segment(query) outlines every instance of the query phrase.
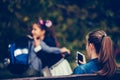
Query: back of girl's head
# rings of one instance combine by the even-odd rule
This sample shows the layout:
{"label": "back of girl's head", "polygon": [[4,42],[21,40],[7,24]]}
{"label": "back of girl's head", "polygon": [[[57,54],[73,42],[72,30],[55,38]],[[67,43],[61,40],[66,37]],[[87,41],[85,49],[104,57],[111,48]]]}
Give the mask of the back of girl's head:
{"label": "back of girl's head", "polygon": [[102,70],[98,71],[98,74],[102,75],[106,75],[110,76],[110,75],[114,74],[114,73],[116,69],[116,65],[113,51],[113,44],[111,38],[108,36],[107,35],[103,30],[98,30],[96,31],[90,32],[88,35],[88,43],[90,43],[94,44],[96,51],[96,52],[98,55],[98,59],[100,63],[102,66],[101,65],[101,69]]}
{"label": "back of girl's head", "polygon": [[89,33],[88,36],[88,43],[93,43],[96,49],[96,53],[99,53],[101,47],[101,43],[104,36],[106,36],[106,33],[104,31],[100,30],[98,31],[94,31]]}

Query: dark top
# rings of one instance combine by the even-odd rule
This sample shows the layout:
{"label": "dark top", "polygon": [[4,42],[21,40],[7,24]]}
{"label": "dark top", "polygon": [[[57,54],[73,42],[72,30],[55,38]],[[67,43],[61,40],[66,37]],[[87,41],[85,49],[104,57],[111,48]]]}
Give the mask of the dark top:
{"label": "dark top", "polygon": [[[50,67],[60,60],[62,57],[62,55],[60,54],[50,54],[42,50],[40,50],[38,54],[37,52],[37,56],[41,59],[43,68],[46,66]],[[52,47],[56,47],[56,43],[55,43],[54,39],[50,38],[46,38],[43,40],[48,46]]]}

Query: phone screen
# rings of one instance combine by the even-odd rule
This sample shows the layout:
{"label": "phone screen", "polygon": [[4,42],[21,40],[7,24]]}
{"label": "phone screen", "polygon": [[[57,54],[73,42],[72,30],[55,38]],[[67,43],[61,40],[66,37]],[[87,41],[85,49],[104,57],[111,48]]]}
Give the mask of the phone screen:
{"label": "phone screen", "polygon": [[77,51],[77,63],[80,64],[79,62],[80,61],[78,60],[83,61],[83,54],[81,52]]}
{"label": "phone screen", "polygon": [[80,54],[78,54],[78,60],[83,61],[83,56]]}

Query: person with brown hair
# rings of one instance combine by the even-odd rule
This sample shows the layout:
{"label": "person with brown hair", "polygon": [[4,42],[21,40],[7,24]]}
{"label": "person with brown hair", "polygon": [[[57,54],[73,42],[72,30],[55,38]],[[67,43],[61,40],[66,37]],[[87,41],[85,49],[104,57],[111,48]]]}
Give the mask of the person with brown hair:
{"label": "person with brown hair", "polygon": [[[32,42],[32,45],[33,47],[32,46],[30,50],[32,50],[32,51],[30,51],[29,59],[31,64],[30,66],[32,68],[40,71],[41,69],[38,67],[41,66],[42,63],[42,70],[43,70],[43,74],[44,76],[58,76],[58,75],[69,75],[69,74],[72,74],[72,70],[67,60],[63,58],[65,57],[65,54],[64,53],[67,52],[68,54],[70,54],[70,50],[65,47],[62,47],[61,49],[57,40],[57,38],[56,38],[56,34],[55,34],[54,28],[53,28],[52,21],[49,20],[42,20],[42,19],[39,20],[36,22],[33,23],[33,25],[32,25],[31,35],[33,40]],[[47,74],[48,73],[48,71],[50,71],[51,74],[49,75],[49,74]],[[35,59],[38,59],[35,61]],[[40,62],[40,60],[42,61]],[[46,67],[48,68],[46,69]],[[47,70],[47,69],[49,69],[49,70]],[[45,72],[47,70],[47,72]],[[34,55],[34,58],[33,55]],[[37,63],[37,62],[39,62]],[[60,70],[58,71],[58,70]],[[45,74],[44,74],[45,73]]]}
{"label": "person with brown hair", "polygon": [[91,32],[87,35],[86,39],[87,43],[86,45],[86,49],[89,59],[90,57],[90,62],[89,60],[86,64],[82,64],[78,66],[74,69],[74,73],[72,74],[79,74],[92,73],[96,73],[100,75],[106,76],[110,76],[114,74],[116,70],[116,66],[115,57],[113,51],[113,44],[111,38],[102,30],[97,30],[92,32]]}

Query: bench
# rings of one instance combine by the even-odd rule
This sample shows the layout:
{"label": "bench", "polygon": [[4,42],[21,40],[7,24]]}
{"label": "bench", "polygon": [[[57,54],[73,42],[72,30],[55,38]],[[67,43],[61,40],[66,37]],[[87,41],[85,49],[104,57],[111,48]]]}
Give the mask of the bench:
{"label": "bench", "polygon": [[15,78],[10,78],[6,80],[120,80],[120,70],[119,70],[117,71],[116,71],[115,75],[111,77],[109,77],[109,78],[104,76],[100,76],[96,74],[85,74],[71,75],[57,76],[51,77],[29,77]]}

